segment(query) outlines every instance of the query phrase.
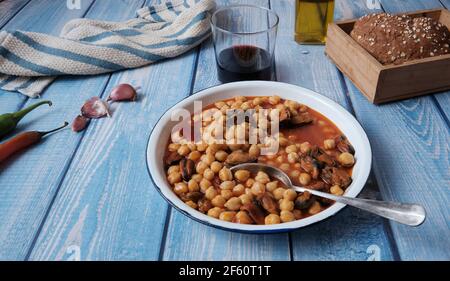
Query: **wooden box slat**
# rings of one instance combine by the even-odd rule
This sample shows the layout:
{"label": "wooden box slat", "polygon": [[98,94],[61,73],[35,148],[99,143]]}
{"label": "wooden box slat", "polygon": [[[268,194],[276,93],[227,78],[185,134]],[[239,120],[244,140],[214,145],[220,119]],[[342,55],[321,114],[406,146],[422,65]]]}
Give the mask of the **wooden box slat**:
{"label": "wooden box slat", "polygon": [[[371,102],[376,104],[423,95],[450,89],[450,54],[422,59],[414,60],[398,65],[383,65],[379,62],[349,35],[352,30],[356,19],[333,23],[329,26],[328,31],[326,49],[326,53],[329,57],[336,65],[355,85],[367,98]],[[405,14],[413,16],[424,16],[433,18],[439,21],[450,29],[450,12],[445,9],[437,9],[433,10],[422,10]]]}

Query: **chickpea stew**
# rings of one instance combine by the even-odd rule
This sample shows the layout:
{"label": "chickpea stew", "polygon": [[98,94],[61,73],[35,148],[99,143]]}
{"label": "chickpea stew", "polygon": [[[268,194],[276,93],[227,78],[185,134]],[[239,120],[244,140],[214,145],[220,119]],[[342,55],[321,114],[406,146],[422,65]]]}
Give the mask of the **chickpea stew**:
{"label": "chickpea stew", "polygon": [[[231,109],[269,109],[277,109],[279,119],[278,149],[275,153],[264,155],[260,153],[266,144],[259,143],[251,144],[247,136],[243,144],[210,143],[189,141],[178,143],[169,139],[164,158],[167,179],[175,194],[189,206],[209,216],[226,221],[244,224],[277,224],[301,219],[318,213],[329,207],[334,201],[314,196],[307,192],[299,193],[287,188],[279,181],[262,172],[253,174],[245,170],[239,170],[232,173],[229,168],[238,164],[252,162],[263,163],[277,167],[286,172],[294,184],[342,196],[352,181],[352,168],[355,164],[354,149],[347,139],[333,123],[321,114],[295,101],[284,100],[277,96],[263,97],[248,97],[238,96],[231,100],[220,101],[203,109],[202,113],[212,108],[216,109],[224,113]],[[203,121],[202,126],[206,128],[210,123]]]}

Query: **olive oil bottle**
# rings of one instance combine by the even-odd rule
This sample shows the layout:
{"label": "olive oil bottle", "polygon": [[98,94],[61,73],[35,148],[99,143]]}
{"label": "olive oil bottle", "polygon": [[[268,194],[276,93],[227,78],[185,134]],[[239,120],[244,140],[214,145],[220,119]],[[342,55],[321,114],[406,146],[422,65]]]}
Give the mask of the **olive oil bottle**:
{"label": "olive oil bottle", "polygon": [[324,44],[326,41],[326,37],[328,24],[333,21],[334,9],[334,0],[296,0],[295,41],[301,44]]}

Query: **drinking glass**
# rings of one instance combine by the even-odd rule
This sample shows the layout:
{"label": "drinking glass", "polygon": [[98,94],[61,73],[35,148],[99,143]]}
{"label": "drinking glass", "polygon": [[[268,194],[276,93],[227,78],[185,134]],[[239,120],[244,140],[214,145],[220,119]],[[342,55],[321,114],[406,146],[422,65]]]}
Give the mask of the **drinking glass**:
{"label": "drinking glass", "polygon": [[274,52],[277,34],[279,19],[276,13],[266,8],[250,5],[232,5],[218,9],[212,16],[211,21],[214,47],[216,59],[218,75],[219,80],[224,83],[236,81],[251,80],[274,80]]}

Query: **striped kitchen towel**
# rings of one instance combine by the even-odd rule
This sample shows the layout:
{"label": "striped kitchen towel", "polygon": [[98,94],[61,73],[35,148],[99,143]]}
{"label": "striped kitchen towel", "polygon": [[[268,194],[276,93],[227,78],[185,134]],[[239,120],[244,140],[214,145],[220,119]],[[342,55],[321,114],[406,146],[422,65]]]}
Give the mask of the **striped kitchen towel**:
{"label": "striped kitchen towel", "polygon": [[30,97],[37,97],[58,75],[93,75],[143,66],[160,60],[177,56],[198,45],[210,35],[209,15],[215,7],[214,0],[176,0],[156,5],[148,6],[138,10],[138,17],[125,22],[111,22],[88,19],[76,19],[67,23],[59,37],[33,32],[15,31],[11,32],[5,31],[0,32],[0,89],[19,92]]}

